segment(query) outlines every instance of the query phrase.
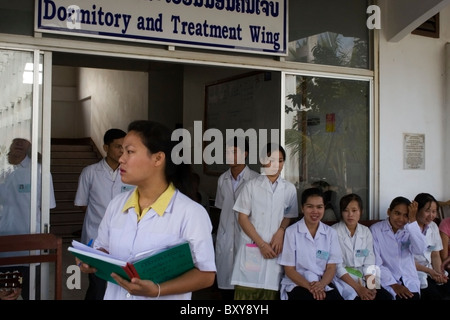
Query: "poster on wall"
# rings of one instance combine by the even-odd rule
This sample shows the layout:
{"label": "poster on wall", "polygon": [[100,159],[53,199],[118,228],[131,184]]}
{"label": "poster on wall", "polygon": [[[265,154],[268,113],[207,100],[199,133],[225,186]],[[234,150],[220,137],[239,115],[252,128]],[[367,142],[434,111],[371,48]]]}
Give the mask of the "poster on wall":
{"label": "poster on wall", "polygon": [[287,0],[271,1],[248,0],[242,1],[218,1],[206,0],[192,1],[170,0],[163,1],[135,0],[119,1],[99,0],[37,0],[35,10],[35,31],[43,33],[54,33],[75,36],[93,37],[176,46],[182,46],[283,56],[287,55]]}
{"label": "poster on wall", "polygon": [[425,134],[409,133],[403,133],[403,169],[425,169]]}

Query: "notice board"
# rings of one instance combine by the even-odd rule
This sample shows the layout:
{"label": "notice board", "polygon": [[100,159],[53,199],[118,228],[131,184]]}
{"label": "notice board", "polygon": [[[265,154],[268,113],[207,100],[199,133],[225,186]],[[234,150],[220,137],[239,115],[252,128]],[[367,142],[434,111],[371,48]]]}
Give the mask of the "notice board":
{"label": "notice board", "polygon": [[[261,129],[267,129],[269,133],[271,129],[280,127],[280,87],[279,74],[272,72],[252,72],[210,83],[205,86],[205,119],[204,130],[211,128],[216,128],[222,131],[224,151],[227,140],[226,137],[226,129],[243,129],[245,133],[249,129],[254,129],[258,132]],[[205,174],[219,175],[229,168],[224,159],[223,164],[204,164],[204,170]],[[252,163],[248,165],[254,170],[259,171],[259,164]],[[203,144],[206,146],[208,142]]]}

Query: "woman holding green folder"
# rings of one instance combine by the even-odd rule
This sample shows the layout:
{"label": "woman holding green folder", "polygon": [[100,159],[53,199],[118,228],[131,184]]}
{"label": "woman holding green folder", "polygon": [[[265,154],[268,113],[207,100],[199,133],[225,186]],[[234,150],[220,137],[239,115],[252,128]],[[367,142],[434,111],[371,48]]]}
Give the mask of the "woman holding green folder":
{"label": "woman holding green folder", "polygon": [[[142,252],[167,248],[183,241],[189,242],[194,263],[194,268],[176,277],[161,283],[135,278],[129,281],[113,273],[112,276],[116,283],[108,282],[104,300],[124,300],[165,299],[178,300],[191,299],[193,292],[213,285],[216,271],[211,222],[206,209],[191,198],[192,184],[190,167],[186,164],[175,165],[171,155],[175,142],[171,141],[171,131],[161,124],[146,120],[138,120],[129,124],[128,131],[123,143],[124,153],[119,159],[121,176],[123,183],[135,185],[135,189],[128,192],[124,192],[114,198],[108,206],[104,217],[99,227],[98,236],[94,242],[94,248],[105,251],[123,260],[131,260]],[[81,268],[82,272],[95,272],[94,268],[82,263]]]}

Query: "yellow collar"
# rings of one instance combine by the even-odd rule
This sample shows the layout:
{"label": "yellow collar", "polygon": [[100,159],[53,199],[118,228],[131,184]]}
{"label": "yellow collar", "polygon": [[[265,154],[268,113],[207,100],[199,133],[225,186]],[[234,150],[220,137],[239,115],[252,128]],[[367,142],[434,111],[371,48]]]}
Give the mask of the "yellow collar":
{"label": "yellow collar", "polygon": [[124,212],[133,207],[138,215],[140,220],[152,207],[159,216],[163,216],[168,206],[170,201],[175,193],[175,187],[171,182],[168,187],[153,204],[146,208],[141,209],[139,205],[139,199],[138,188],[135,189],[129,198],[126,202],[122,210]]}

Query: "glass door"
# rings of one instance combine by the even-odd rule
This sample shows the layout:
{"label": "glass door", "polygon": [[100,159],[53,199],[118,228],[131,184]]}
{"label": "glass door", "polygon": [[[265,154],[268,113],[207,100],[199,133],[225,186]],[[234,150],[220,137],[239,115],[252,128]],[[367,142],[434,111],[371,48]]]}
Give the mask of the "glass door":
{"label": "glass door", "polygon": [[[50,171],[50,133],[49,118],[50,112],[44,112],[46,108],[51,108],[47,102],[50,95],[49,86],[44,86],[44,60],[50,60],[51,56],[45,57],[44,53],[37,50],[13,50],[0,48],[0,235],[39,233],[45,233],[49,231],[49,208],[54,205],[54,197]],[[0,267],[0,272],[7,272],[7,268],[19,268],[23,270],[24,284],[22,291],[22,299],[46,299],[48,294],[48,265],[35,265]],[[23,255],[24,252],[0,253],[9,256],[16,255]],[[50,84],[52,72],[46,82]]]}

